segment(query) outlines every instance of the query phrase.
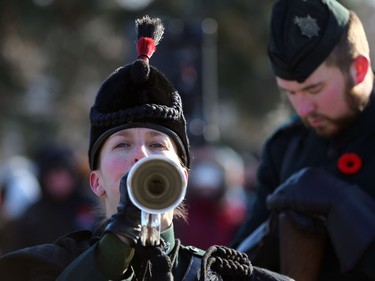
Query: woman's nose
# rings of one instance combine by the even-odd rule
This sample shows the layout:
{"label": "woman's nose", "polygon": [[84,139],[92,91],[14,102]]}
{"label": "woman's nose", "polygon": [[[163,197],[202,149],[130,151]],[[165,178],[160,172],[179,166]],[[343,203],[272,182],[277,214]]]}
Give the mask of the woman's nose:
{"label": "woman's nose", "polygon": [[144,145],[137,145],[134,150],[134,163],[138,161],[143,158],[148,156],[148,152],[146,146]]}

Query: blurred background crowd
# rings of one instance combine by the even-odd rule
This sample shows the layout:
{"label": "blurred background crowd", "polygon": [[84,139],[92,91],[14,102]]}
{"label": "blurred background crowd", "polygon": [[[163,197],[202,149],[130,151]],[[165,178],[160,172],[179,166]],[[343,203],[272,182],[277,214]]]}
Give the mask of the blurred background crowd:
{"label": "blurred background crowd", "polygon": [[[290,112],[278,93],[269,65],[266,50],[270,12],[274,0],[219,0],[186,0],[182,1],[148,0],[77,1],[69,0],[1,0],[0,5],[0,246],[0,254],[15,248],[52,241],[62,234],[82,228],[95,229],[95,203],[88,185],[87,149],[88,145],[88,112],[100,84],[106,76],[123,63],[135,59],[134,19],[145,14],[162,19],[166,26],[166,31],[157,53],[152,59],[153,65],[163,71],[178,89],[183,99],[192,147],[193,159],[186,202],[190,221],[178,223],[177,230],[184,243],[206,248],[214,244],[227,244],[242,222],[251,203],[259,151],[266,135],[278,125]],[[343,3],[357,11],[364,22],[371,46],[375,44],[375,0],[342,0]]]}

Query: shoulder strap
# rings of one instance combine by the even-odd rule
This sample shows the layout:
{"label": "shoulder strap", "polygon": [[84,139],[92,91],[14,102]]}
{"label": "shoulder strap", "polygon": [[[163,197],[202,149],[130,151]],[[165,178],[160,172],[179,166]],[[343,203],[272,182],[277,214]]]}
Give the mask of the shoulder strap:
{"label": "shoulder strap", "polygon": [[189,265],[185,274],[182,280],[183,281],[194,281],[198,280],[198,272],[200,268],[201,264],[201,258],[194,255],[192,255],[190,260]]}

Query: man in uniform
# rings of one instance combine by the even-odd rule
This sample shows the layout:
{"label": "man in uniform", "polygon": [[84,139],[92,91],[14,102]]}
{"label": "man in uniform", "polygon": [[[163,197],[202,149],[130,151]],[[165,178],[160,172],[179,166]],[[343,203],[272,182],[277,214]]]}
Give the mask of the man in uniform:
{"label": "man in uniform", "polygon": [[[256,198],[250,216],[231,245],[250,254],[253,262],[279,270],[285,257],[282,253],[280,260],[273,261],[268,253],[263,252],[269,241],[275,242],[278,250],[290,243],[290,236],[283,241],[279,214],[283,214],[294,228],[322,239],[323,247],[316,276],[318,280],[375,280],[375,95],[373,85],[374,78],[369,55],[369,45],[361,21],[354,12],[349,10],[335,0],[278,0],[273,7],[268,52],[277,84],[292,106],[296,114],[268,138],[263,149],[258,173]],[[294,253],[302,261],[303,256]]]}

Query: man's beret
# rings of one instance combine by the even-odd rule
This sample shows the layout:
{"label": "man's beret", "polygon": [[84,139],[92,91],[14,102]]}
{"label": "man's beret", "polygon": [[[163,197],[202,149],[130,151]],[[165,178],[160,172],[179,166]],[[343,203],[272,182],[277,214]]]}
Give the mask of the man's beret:
{"label": "man's beret", "polygon": [[274,6],[272,12],[270,38],[268,48],[268,53],[270,58],[272,69],[275,75],[286,80],[295,80],[301,82],[305,80],[322,62],[324,62],[341,38],[348,24],[349,18],[349,10],[335,0],[278,0]]}

